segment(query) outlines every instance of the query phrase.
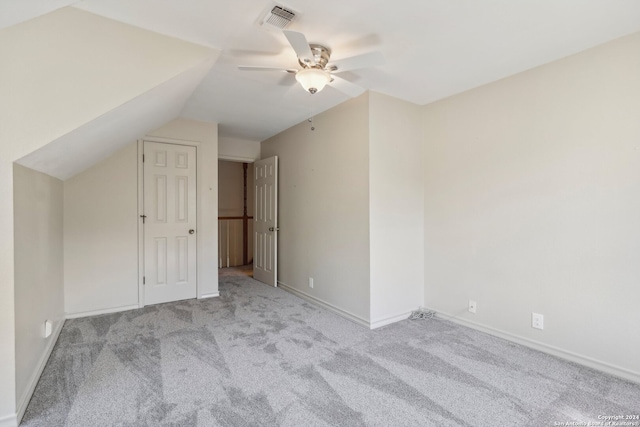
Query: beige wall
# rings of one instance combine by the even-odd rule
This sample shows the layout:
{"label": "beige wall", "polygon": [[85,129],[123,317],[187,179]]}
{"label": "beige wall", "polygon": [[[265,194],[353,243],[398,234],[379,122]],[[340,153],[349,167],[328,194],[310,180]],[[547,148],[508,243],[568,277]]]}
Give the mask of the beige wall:
{"label": "beige wall", "polygon": [[211,123],[179,118],[148,134],[149,140],[155,137],[198,142],[198,205],[197,209],[198,219],[197,231],[198,235],[198,298],[218,296],[218,274],[217,270],[218,250],[218,228],[217,224],[218,196],[218,128],[217,123]]}
{"label": "beige wall", "polygon": [[261,158],[261,143],[258,141],[254,141],[237,138],[221,137],[219,139],[219,150],[218,155],[220,159],[244,162],[252,162]]}
{"label": "beige wall", "polygon": [[[13,181],[13,162],[141,95],[211,58],[212,50],[130,26],[72,8],[65,8],[29,21],[0,30],[0,56],[3,64],[0,68],[0,111],[0,198],[7,202],[0,209],[0,294],[0,422],[14,423],[16,414],[16,351],[14,253],[14,244]],[[109,124],[103,132],[111,132]]]}
{"label": "beige wall", "polygon": [[[423,116],[425,133],[425,304],[443,313],[527,340],[590,364],[589,359],[609,366],[612,372],[640,380],[640,320],[638,279],[640,275],[640,119],[640,34],[636,34],[425,107]],[[545,330],[531,328],[531,311],[545,315]],[[478,302],[477,315],[466,312],[469,298]]]}
{"label": "beige wall", "polygon": [[138,251],[137,144],[133,142],[126,147],[100,163],[64,182],[64,232],[65,312],[71,315],[87,312],[138,306]]}
{"label": "beige wall", "polygon": [[[14,420],[16,412],[16,370],[15,347],[16,343],[15,336],[15,287],[14,264],[14,213],[12,203],[5,203],[0,209],[0,233],[3,237],[0,241],[0,344],[0,395],[0,420]],[[0,138],[0,160],[0,199],[6,201],[13,201],[13,165],[10,159],[15,159],[14,155],[15,145],[4,148],[5,139]]]}
{"label": "beige wall", "polygon": [[[65,310],[69,316],[98,311],[133,308],[139,305],[138,238],[138,152],[137,143],[133,142],[126,147],[102,162],[64,182],[64,201],[65,299]],[[176,119],[148,136],[176,141],[182,140],[198,142],[198,177],[199,183],[198,224],[198,297],[209,296],[217,293],[217,153],[216,149],[217,125],[184,119]]]}
{"label": "beige wall", "polygon": [[[368,154],[369,135],[368,110],[368,94],[342,104],[314,118],[315,131],[310,131],[310,124],[306,121],[262,142],[262,157],[267,158],[275,155],[279,156],[279,217],[278,278],[283,284],[334,306],[366,322],[369,318],[369,206],[368,187],[369,177]],[[308,287],[308,277],[314,277],[314,289]]]}
{"label": "beige wall", "polygon": [[56,334],[44,338],[44,324],[47,319],[53,322],[53,331],[59,331],[64,321],[63,260],[63,186],[60,180],[16,164],[14,168],[14,260],[15,268],[16,388],[19,410],[23,411],[38,378],[39,372],[55,343]]}
{"label": "beige wall", "polygon": [[[230,161],[218,160],[218,167],[219,190],[218,199],[219,205],[218,212],[219,216],[243,216],[244,199],[243,188],[244,183],[243,178],[243,163]],[[253,183],[254,171],[253,164],[249,163],[247,169],[247,212],[249,216],[253,216],[254,204],[253,196],[254,192],[254,187]]]}
{"label": "beige wall", "polygon": [[[372,328],[403,319],[424,302],[424,224],[421,107],[381,94],[369,93],[334,108],[314,118],[315,131],[310,130],[311,124],[306,121],[262,143],[263,158],[278,154],[280,171],[279,182],[279,282],[351,314]],[[314,289],[308,287],[308,277],[314,277]]]}
{"label": "beige wall", "polygon": [[421,107],[389,96],[371,92],[369,96],[369,183],[371,322],[373,327],[406,318],[408,314],[422,304],[424,288],[424,223],[422,147]]}

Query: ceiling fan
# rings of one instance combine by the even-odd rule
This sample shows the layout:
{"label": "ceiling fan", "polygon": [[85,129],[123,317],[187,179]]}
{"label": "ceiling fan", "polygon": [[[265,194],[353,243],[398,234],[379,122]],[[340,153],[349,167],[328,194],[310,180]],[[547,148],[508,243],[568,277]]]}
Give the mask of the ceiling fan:
{"label": "ceiling fan", "polygon": [[286,69],[274,67],[246,66],[239,66],[238,69],[246,71],[283,71],[295,75],[296,80],[300,83],[305,90],[312,94],[320,92],[327,84],[346,94],[353,97],[360,95],[365,89],[334,74],[384,64],[384,58],[381,52],[373,52],[342,59],[334,62],[330,62],[331,51],[328,47],[318,44],[310,44],[303,33],[294,31],[284,30],[283,33],[296,53],[301,69]]}

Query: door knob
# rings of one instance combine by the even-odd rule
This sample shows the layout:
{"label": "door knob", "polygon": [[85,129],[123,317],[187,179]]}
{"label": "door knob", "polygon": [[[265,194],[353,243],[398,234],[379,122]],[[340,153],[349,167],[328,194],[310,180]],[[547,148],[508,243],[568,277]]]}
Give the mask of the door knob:
{"label": "door knob", "polygon": [[194,234],[195,232],[195,230],[194,229],[190,229],[189,232],[189,234]]}
{"label": "door knob", "polygon": [[276,227],[274,230],[274,227],[269,227],[269,231],[273,232],[274,231],[279,231],[279,227]]}

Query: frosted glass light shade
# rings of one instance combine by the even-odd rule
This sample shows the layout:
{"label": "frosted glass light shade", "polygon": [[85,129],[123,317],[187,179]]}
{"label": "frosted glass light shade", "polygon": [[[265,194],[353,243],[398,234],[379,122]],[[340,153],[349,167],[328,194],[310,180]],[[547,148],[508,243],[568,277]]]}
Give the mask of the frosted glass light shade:
{"label": "frosted glass light shade", "polygon": [[306,90],[312,94],[314,94],[321,91],[331,79],[329,73],[321,69],[315,68],[310,68],[301,70],[296,73],[296,79],[303,87]]}

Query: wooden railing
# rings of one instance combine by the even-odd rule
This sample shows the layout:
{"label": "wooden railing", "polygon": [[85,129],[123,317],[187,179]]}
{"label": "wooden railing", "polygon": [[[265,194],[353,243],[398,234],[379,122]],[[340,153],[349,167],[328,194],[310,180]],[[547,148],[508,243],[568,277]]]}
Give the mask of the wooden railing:
{"label": "wooden railing", "polygon": [[219,268],[239,266],[248,264],[252,259],[252,253],[249,253],[249,237],[252,233],[253,221],[248,221],[254,217],[234,216],[218,217]]}
{"label": "wooden railing", "polygon": [[[253,236],[253,216],[248,216],[247,201],[247,176],[248,164],[243,162],[243,216],[218,216],[219,238],[218,237],[219,246],[219,268],[246,265],[253,261],[253,244],[251,244],[251,255],[249,252],[249,236]],[[240,236],[242,240],[238,244]]]}

